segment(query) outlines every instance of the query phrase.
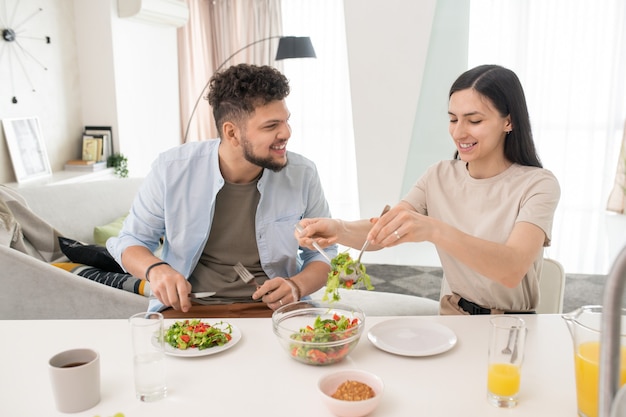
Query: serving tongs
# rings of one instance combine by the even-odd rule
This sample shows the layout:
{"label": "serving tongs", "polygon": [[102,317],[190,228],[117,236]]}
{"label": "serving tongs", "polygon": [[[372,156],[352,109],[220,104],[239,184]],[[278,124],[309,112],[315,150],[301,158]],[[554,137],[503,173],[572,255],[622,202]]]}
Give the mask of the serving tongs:
{"label": "serving tongs", "polygon": [[[313,241],[312,244],[315,249],[321,254],[323,255],[326,260],[330,263],[332,262],[331,259],[319,245],[316,241]],[[303,230],[302,226],[298,223],[296,223],[295,227],[298,232],[302,234]]]}

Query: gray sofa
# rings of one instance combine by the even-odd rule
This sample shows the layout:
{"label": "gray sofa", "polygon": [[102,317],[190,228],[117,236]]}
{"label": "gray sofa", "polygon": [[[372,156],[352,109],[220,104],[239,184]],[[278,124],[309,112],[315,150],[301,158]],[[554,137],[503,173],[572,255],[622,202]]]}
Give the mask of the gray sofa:
{"label": "gray sofa", "polygon": [[[73,274],[17,251],[0,245],[0,319],[25,319],[126,318],[137,312],[146,311],[148,304],[148,297],[107,286]],[[142,179],[112,179],[85,183],[22,187],[17,190],[33,211],[67,237],[87,243],[93,243],[93,230],[95,226],[107,224],[127,213]],[[438,315],[438,302],[424,298],[398,294],[355,290],[341,292],[342,302],[358,306],[368,315]],[[312,298],[320,298],[323,293],[321,288]]]}
{"label": "gray sofa", "polygon": [[[146,311],[149,298],[126,291],[110,287],[70,273],[20,252],[0,245],[0,319],[54,319],[97,318],[126,318],[137,312]],[[95,226],[104,225],[127,213],[142,179],[111,179],[84,183],[19,187],[17,191],[26,201],[31,209],[67,237],[87,243],[93,243],[93,230]]]}

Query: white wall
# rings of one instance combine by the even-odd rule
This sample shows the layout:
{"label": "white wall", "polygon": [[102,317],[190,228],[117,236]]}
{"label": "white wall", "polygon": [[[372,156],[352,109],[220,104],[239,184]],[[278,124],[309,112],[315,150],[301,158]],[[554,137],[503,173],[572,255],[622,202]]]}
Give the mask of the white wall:
{"label": "white wall", "polygon": [[449,119],[447,112],[449,89],[458,76],[468,68],[468,41],[470,0],[437,0],[437,3],[423,77],[419,100],[414,119],[410,148],[406,160],[401,196],[405,195],[427,168],[443,159],[451,159],[456,149],[448,131]]}
{"label": "white wall", "polygon": [[[82,128],[81,103],[76,51],[76,39],[74,27],[74,13],[73,2],[69,0],[23,0],[19,2],[6,0],[7,10],[3,7],[0,13],[11,12],[17,3],[14,21],[15,25],[42,7],[43,11],[35,14],[20,30],[24,38],[19,40],[24,47],[37,61],[27,57],[23,58],[25,73],[10,49],[17,51],[19,47],[1,40],[0,73],[0,119],[30,117],[38,117],[41,127],[52,169],[60,170],[67,159],[77,158],[80,154],[80,135]],[[15,178],[3,130],[0,128],[0,183],[13,182]],[[30,40],[26,37],[39,37],[50,36],[52,42],[48,44],[40,40]],[[14,94],[19,102],[14,104],[10,101]],[[7,17],[3,15],[3,23],[7,22]],[[42,69],[42,65],[48,69]]]}
{"label": "white wall", "polygon": [[356,152],[360,207],[362,217],[370,217],[378,214],[386,204],[395,204],[399,199],[404,173],[405,160],[409,147],[414,118],[420,92],[435,9],[436,0],[426,0],[410,2],[403,0],[390,0],[383,2],[375,0],[345,0],[345,14]]}
{"label": "white wall", "polygon": [[117,112],[115,96],[116,84],[114,69],[114,59],[112,18],[115,12],[113,5],[110,0],[99,0],[87,2],[74,0],[75,16],[77,60],[80,78],[81,117],[84,125],[91,126],[113,126],[114,152],[120,152],[117,121]]}
{"label": "white wall", "polygon": [[180,143],[177,48],[176,27],[146,23],[130,18],[118,18],[117,0],[74,0],[76,13],[78,54],[81,71],[81,87],[84,125],[111,125],[114,129],[115,150],[124,154],[129,159],[129,168],[131,176],[144,176],[158,153]]}
{"label": "white wall", "polygon": [[[37,87],[37,93],[28,92],[28,81],[23,76],[11,81],[6,55],[0,59],[0,118],[39,116],[53,172],[62,170],[66,160],[81,157],[81,133],[84,125],[111,125],[113,129],[115,151],[124,153],[129,160],[130,176],[143,176],[158,153],[180,143],[180,133],[176,28],[171,26],[157,26],[117,16],[117,0],[22,0],[17,10],[29,14],[40,6],[43,10],[33,21],[31,34],[52,36],[51,45],[33,43],[32,50],[35,56],[47,65],[49,71],[37,71],[37,66],[31,65],[33,82]],[[3,132],[0,136],[0,183],[16,181]],[[19,104],[10,104],[10,91],[16,87],[19,93]]]}
{"label": "white wall", "polygon": [[131,173],[138,176],[143,176],[149,171],[150,165],[160,152],[180,144],[180,117],[176,28],[148,24],[127,19],[113,19],[113,39],[115,54],[116,101],[121,152],[128,156]]}

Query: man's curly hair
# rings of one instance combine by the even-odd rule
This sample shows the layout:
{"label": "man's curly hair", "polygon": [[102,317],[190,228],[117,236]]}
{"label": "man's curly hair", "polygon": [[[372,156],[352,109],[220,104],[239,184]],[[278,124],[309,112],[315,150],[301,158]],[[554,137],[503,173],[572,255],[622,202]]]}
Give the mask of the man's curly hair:
{"label": "man's curly hair", "polygon": [[256,107],[262,106],[274,101],[284,99],[290,92],[287,78],[275,68],[268,66],[259,66],[247,64],[239,64],[226,69],[213,75],[210,81],[208,100],[212,108],[215,121],[220,138],[222,134],[221,127],[226,121],[230,121],[240,126],[254,111]]}

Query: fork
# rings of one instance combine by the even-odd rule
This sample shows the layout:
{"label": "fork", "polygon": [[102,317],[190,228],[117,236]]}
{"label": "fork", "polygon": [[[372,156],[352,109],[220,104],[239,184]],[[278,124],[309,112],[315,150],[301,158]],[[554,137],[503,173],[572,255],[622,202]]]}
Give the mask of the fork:
{"label": "fork", "polygon": [[246,283],[251,285],[255,285],[258,289],[260,286],[256,281],[255,277],[251,272],[246,269],[244,265],[240,262],[237,263],[237,264],[233,266],[236,272],[242,280]]}

